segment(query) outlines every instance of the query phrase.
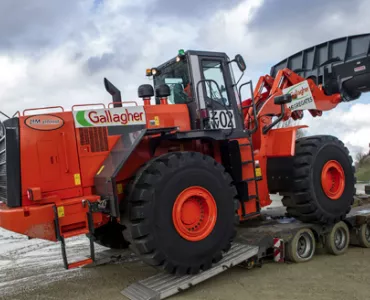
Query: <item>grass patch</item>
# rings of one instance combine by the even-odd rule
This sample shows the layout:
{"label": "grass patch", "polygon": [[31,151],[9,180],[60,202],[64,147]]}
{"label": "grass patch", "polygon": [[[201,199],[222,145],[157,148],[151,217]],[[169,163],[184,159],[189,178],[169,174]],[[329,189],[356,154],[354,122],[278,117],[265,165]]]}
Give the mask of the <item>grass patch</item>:
{"label": "grass patch", "polygon": [[362,165],[357,168],[356,175],[358,181],[370,181],[370,161],[366,161],[366,162],[362,164]]}

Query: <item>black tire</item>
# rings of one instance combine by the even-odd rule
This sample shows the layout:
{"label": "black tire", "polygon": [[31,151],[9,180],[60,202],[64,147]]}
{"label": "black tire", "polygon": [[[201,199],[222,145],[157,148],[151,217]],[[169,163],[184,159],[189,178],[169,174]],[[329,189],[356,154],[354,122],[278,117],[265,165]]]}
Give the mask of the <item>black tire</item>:
{"label": "black tire", "polygon": [[[223,253],[230,249],[232,241],[236,234],[235,224],[237,219],[238,202],[236,189],[233,184],[231,176],[226,172],[223,166],[218,163],[212,158],[196,152],[173,152],[158,157],[147,163],[138,173],[129,188],[128,197],[128,215],[122,220],[127,228],[124,232],[124,236],[131,243],[130,248],[147,264],[161,268],[170,273],[185,274],[195,274],[202,270],[210,269],[212,264],[221,260]],[[217,220],[212,232],[202,240],[194,242],[182,238],[175,228],[172,217],[173,205],[178,195],[185,189],[192,186],[199,186],[204,188],[212,194],[217,206]]]}
{"label": "black tire", "polygon": [[364,190],[365,190],[365,194],[368,195],[370,195],[370,185],[365,185]]}
{"label": "black tire", "polygon": [[327,251],[331,254],[336,255],[340,255],[344,254],[347,250],[350,242],[350,234],[349,229],[346,223],[342,221],[340,221],[333,226],[331,230],[325,237],[325,247]]}
{"label": "black tire", "polygon": [[114,221],[111,221],[106,224],[100,227],[95,229],[94,235],[94,242],[102,246],[112,249],[128,249],[129,243],[125,239],[123,235],[124,226]]}
{"label": "black tire", "polygon": [[362,224],[358,230],[357,239],[358,237],[359,244],[361,247],[366,248],[370,248],[370,224]]}
{"label": "black tire", "polygon": [[[304,222],[331,224],[344,219],[346,215],[350,210],[354,200],[355,191],[355,181],[353,162],[348,150],[341,141],[332,136],[313,136],[302,138],[296,141],[296,152],[294,158],[294,164],[292,190],[290,197],[285,197],[283,203],[287,208],[287,214]],[[321,174],[324,164],[331,160],[335,160],[340,164],[344,171],[345,183],[344,191],[337,200],[330,199],[325,193],[321,184]]]}
{"label": "black tire", "polygon": [[316,247],[316,242],[315,237],[311,229],[305,228],[299,230],[287,244],[286,247],[286,255],[288,260],[292,262],[299,263],[306,262],[312,259],[314,255]]}

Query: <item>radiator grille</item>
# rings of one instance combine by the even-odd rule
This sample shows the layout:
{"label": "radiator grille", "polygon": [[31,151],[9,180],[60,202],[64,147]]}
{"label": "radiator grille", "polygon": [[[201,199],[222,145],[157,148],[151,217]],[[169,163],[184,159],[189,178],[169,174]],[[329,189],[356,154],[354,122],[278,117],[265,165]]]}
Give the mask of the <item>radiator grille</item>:
{"label": "radiator grille", "polygon": [[108,151],[108,143],[107,128],[103,127],[91,127],[89,128],[80,128],[79,130],[80,138],[80,142],[82,146],[90,146],[91,152],[101,152]]}
{"label": "radiator grille", "polygon": [[11,118],[6,120],[2,124],[0,121],[0,201],[4,202],[10,207],[17,207],[21,206],[21,191],[20,168],[20,157],[19,124],[19,118]]}

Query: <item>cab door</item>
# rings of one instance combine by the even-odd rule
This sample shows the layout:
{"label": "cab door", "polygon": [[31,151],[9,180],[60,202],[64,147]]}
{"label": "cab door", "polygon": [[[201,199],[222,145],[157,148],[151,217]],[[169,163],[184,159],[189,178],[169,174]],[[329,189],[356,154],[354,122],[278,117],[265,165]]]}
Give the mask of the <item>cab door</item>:
{"label": "cab door", "polygon": [[190,55],[195,93],[198,97],[199,109],[207,112],[209,120],[207,129],[217,129],[235,132],[243,130],[243,123],[239,111],[235,92],[227,56],[221,53],[217,53],[212,55],[203,54],[195,55]]}

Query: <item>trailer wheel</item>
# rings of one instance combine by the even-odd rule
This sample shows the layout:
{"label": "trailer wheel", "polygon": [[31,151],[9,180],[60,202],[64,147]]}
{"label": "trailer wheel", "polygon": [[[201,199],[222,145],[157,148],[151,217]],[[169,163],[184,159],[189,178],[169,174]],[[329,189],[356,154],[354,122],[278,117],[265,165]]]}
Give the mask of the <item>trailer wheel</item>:
{"label": "trailer wheel", "polygon": [[294,236],[292,240],[287,243],[286,250],[287,259],[293,262],[298,263],[305,262],[311,260],[315,252],[316,245],[316,241],[313,233],[311,229],[305,228],[298,231]]}
{"label": "trailer wheel", "polygon": [[93,235],[95,240],[93,241],[96,243],[102,246],[113,249],[127,249],[129,245],[129,244],[125,239],[123,235],[123,232],[124,226],[116,222],[111,221],[106,224],[100,227],[95,229],[95,231]]}
{"label": "trailer wheel", "polygon": [[364,248],[370,248],[370,224],[364,224],[360,226],[360,227],[357,234],[358,241],[360,246]]}
{"label": "trailer wheel", "polygon": [[350,240],[350,233],[347,224],[342,221],[334,225],[331,230],[325,237],[325,247],[330,254],[336,255],[340,255],[346,252],[348,248]]}
{"label": "trailer wheel", "polygon": [[160,267],[170,273],[185,274],[195,274],[202,270],[210,269],[212,264],[221,260],[223,253],[229,250],[236,233],[235,227],[238,206],[237,193],[231,177],[220,164],[210,157],[197,152],[172,152],[156,158],[146,164],[137,174],[131,185],[127,200],[129,204],[127,217],[122,220],[127,228],[124,232],[124,236],[130,243],[130,247],[143,261],[152,266]]}
{"label": "trailer wheel", "polygon": [[352,160],[348,150],[341,141],[334,137],[330,136],[313,136],[299,139],[296,143],[296,152],[293,160],[294,166],[293,173],[292,190],[289,200],[285,200],[284,203],[287,207],[288,214],[304,222],[332,224],[344,219],[347,214],[350,210],[354,200],[355,188],[355,184],[354,169],[352,165]]}
{"label": "trailer wheel", "polygon": [[365,185],[364,190],[365,190],[365,194],[368,195],[370,195],[370,185]]}

